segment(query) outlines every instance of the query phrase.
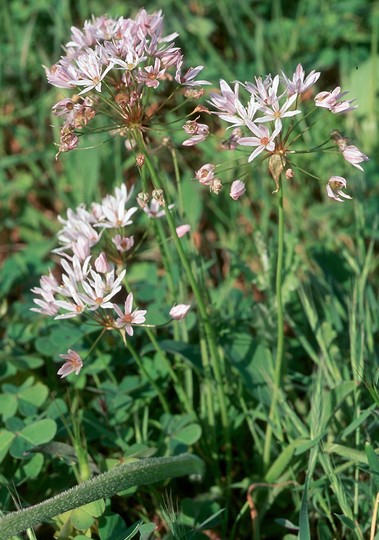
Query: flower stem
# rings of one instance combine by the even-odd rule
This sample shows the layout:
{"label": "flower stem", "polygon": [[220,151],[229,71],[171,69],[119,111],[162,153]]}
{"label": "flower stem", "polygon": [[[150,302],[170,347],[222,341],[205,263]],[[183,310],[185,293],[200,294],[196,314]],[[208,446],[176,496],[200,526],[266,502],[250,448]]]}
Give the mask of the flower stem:
{"label": "flower stem", "polygon": [[0,539],[5,540],[37,524],[57,515],[82,506],[96,500],[112,496],[119,492],[135,486],[146,485],[176,477],[192,474],[203,474],[203,462],[197,457],[188,453],[173,457],[151,458],[121,465],[111,470],[61,493],[56,496],[34,506],[11,513],[0,519]]}
{"label": "flower stem", "polygon": [[[220,409],[221,421],[223,432],[224,443],[227,472],[225,476],[228,482],[232,458],[231,447],[230,428],[225,390],[222,378],[221,359],[217,347],[214,332],[208,314],[204,300],[204,296],[195,278],[189,261],[176,231],[175,223],[167,203],[166,202],[165,213],[175,247],[193,292],[197,303],[201,321],[204,327],[205,335],[209,351],[209,356],[215,382],[216,386],[216,392]],[[163,189],[163,186],[157,173],[151,161],[143,141],[139,137],[138,142],[145,155],[145,162],[149,171],[151,179],[155,189]],[[206,383],[209,387],[211,383],[210,377],[206,377]]]}
{"label": "flower stem", "polygon": [[284,333],[284,321],[283,312],[282,289],[283,260],[284,248],[284,219],[283,196],[283,184],[281,174],[278,180],[279,185],[278,194],[278,245],[276,275],[276,294],[277,316],[277,338],[276,359],[274,375],[272,400],[269,415],[266,431],[263,455],[263,462],[265,470],[269,469],[270,461],[271,446],[273,429],[272,428],[277,411],[278,400],[282,382],[283,372]]}
{"label": "flower stem", "polygon": [[170,412],[170,408],[168,403],[164,395],[161,390],[160,386],[156,383],[145,368],[142,360],[137,352],[133,346],[130,342],[130,340],[126,340],[126,345],[133,357],[142,373],[143,373],[151,385],[157,393],[157,395],[165,412],[168,413]]}

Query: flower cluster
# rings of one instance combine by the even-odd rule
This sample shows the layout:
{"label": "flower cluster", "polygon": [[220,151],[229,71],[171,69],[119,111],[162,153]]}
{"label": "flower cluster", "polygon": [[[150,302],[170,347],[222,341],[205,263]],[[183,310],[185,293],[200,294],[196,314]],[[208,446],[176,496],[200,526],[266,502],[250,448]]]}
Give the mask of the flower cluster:
{"label": "flower cluster", "polygon": [[65,119],[61,132],[59,152],[66,152],[78,146],[78,130],[86,126],[96,115],[101,114],[112,120],[112,125],[103,129],[112,129],[127,137],[130,144],[134,142],[133,130],[143,131],[150,121],[154,109],[159,109],[158,103],[153,107],[148,101],[152,99],[152,90],[156,90],[166,81],[173,82],[177,88],[183,87],[187,89],[191,97],[198,97],[202,92],[191,92],[191,88],[208,83],[204,81],[195,80],[204,66],[189,69],[183,73],[183,55],[180,48],[175,46],[174,41],[178,34],[163,35],[163,17],[161,11],[149,14],[142,8],[134,19],[121,17],[116,19],[105,16],[86,21],[82,30],[72,26],[71,38],[64,48],[66,54],[50,68],[45,68],[48,82],[57,87],[77,92],[72,97],[61,100],[53,108],[53,113]]}
{"label": "flower cluster", "polygon": [[[60,258],[60,267],[61,281],[59,282],[52,272],[40,278],[40,286],[31,290],[36,296],[33,300],[36,305],[31,310],[58,320],[75,318],[83,314],[108,330],[114,329],[120,332],[125,341],[126,334],[133,336],[133,326],[144,324],[147,310],[133,309],[133,292],[126,293],[123,283],[126,273],[121,267],[125,261],[125,255],[134,247],[134,236],[129,234],[130,226],[134,223],[132,218],[140,208],[131,205],[132,188],[129,192],[125,184],[115,188],[114,194],[105,196],[100,203],[93,203],[88,210],[85,205],[81,205],[74,210],[68,209],[66,218],[59,217],[62,227],[57,236],[60,244],[54,251]],[[70,373],[80,371],[82,365],[78,359],[78,353],[69,350],[67,354],[60,356],[67,361],[59,373],[64,377]],[[148,212],[149,217],[159,218],[165,215],[164,209],[158,212],[159,204],[153,199]],[[182,235],[189,231],[188,225],[180,225],[177,233]],[[116,295],[125,298],[123,311],[116,301]],[[177,319],[175,310],[170,318]],[[156,210],[153,216],[152,207]]]}
{"label": "flower cluster", "polygon": [[[299,64],[290,79],[284,73],[273,76],[256,77],[253,82],[236,82],[232,88],[225,80],[220,80],[220,92],[210,93],[210,103],[214,108],[213,113],[229,124],[233,130],[227,148],[234,149],[239,146],[252,148],[247,159],[249,163],[261,155],[269,159],[269,169],[278,187],[278,176],[296,152],[293,148],[293,142],[299,137],[291,137],[296,126],[294,118],[302,113],[301,105],[312,98],[312,88],[320,77],[320,72],[312,71],[306,76],[303,67]],[[346,93],[338,87],[331,92],[320,92],[314,98],[314,110],[319,107],[329,110],[334,114],[347,112],[356,108],[352,100],[344,100]],[[346,139],[340,136],[336,143],[345,160],[362,170],[360,163],[368,159],[358,148],[347,143]],[[221,188],[221,182],[218,178],[217,189],[214,189],[215,173],[215,166],[208,163],[199,169],[195,175],[199,182],[210,187],[211,191],[218,192]],[[244,190],[240,185],[234,184],[230,194],[232,198],[237,199]],[[201,138],[201,134],[207,131],[203,128],[197,137]],[[293,177],[293,169],[288,173],[287,177]],[[246,98],[241,97],[242,92]]]}

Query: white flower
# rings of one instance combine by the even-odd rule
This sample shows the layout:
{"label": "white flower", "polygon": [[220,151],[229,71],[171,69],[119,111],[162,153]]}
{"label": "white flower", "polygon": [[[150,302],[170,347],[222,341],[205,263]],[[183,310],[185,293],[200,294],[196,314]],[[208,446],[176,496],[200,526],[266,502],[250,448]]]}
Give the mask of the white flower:
{"label": "white flower", "polygon": [[136,325],[141,324],[145,322],[145,316],[147,312],[146,310],[140,310],[136,309],[132,312],[133,297],[133,293],[131,291],[127,297],[124,306],[124,314],[116,303],[112,305],[119,317],[116,321],[117,328],[121,329],[126,332],[129,336],[133,336],[133,330],[132,325]]}
{"label": "white flower", "polygon": [[238,144],[245,146],[254,146],[258,147],[249,155],[248,162],[250,162],[262,152],[266,150],[270,152],[274,151],[275,147],[274,140],[279,133],[281,128],[277,127],[271,135],[270,134],[268,129],[264,126],[254,124],[253,122],[247,121],[246,124],[249,129],[257,136],[255,137],[244,137],[238,140]]}

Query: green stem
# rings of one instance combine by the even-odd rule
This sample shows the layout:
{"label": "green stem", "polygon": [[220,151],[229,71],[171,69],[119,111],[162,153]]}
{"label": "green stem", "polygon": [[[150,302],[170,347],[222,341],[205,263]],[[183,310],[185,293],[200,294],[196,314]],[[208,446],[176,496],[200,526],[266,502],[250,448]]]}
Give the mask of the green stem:
{"label": "green stem", "polygon": [[274,375],[272,400],[271,404],[266,432],[263,456],[263,461],[265,470],[269,468],[272,437],[273,432],[272,428],[277,412],[277,406],[282,382],[283,372],[284,331],[283,303],[282,298],[282,283],[283,265],[284,243],[284,219],[283,196],[283,185],[281,175],[279,178],[278,203],[278,247],[276,273],[276,293],[277,315],[277,337],[276,360]]}
{"label": "green stem", "polygon": [[112,496],[122,491],[135,486],[146,485],[176,477],[193,474],[203,474],[203,462],[198,457],[188,454],[183,454],[175,457],[151,458],[121,465],[111,470],[83,483],[37,505],[11,513],[0,519],[0,539],[5,540],[39,523],[70,510],[100,499]]}
{"label": "green stem", "polygon": [[130,342],[130,340],[126,340],[126,345],[133,357],[142,373],[144,374],[149,382],[156,392],[164,410],[166,413],[170,413],[170,408],[168,403],[159,386],[152,378],[148,372],[145,368],[142,361],[137,352],[133,346]]}
{"label": "green stem", "polygon": [[164,364],[169,373],[174,385],[175,390],[186,412],[197,417],[196,413],[193,408],[186,394],[182,384],[179,378],[173,368],[165,353],[161,348],[158,343],[154,334],[150,328],[146,328],[146,332],[151,342],[160,358],[161,362]]}
{"label": "green stem", "polygon": [[[232,459],[231,447],[230,428],[228,415],[227,402],[222,379],[221,366],[221,360],[217,349],[215,337],[212,326],[210,322],[205,304],[203,295],[192,271],[191,266],[176,231],[174,220],[166,203],[165,212],[172,237],[181,262],[190,284],[196,300],[201,320],[204,326],[206,339],[209,349],[209,354],[216,386],[216,391],[220,409],[225,448],[227,471],[225,476],[228,482],[230,478],[231,463]],[[163,186],[157,174],[142,140],[140,136],[138,141],[145,155],[145,162],[149,171],[154,188],[163,190]],[[206,384],[210,384],[209,379]]]}

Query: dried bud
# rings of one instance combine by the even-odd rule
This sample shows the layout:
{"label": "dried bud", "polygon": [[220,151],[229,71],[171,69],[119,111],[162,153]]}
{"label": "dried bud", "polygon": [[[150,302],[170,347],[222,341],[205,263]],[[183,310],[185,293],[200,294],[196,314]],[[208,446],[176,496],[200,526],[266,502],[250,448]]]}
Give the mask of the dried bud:
{"label": "dried bud", "polygon": [[158,202],[160,206],[165,206],[164,195],[164,194],[162,189],[154,189],[152,193],[152,198]]}
{"label": "dried bud", "polygon": [[136,201],[137,199],[137,202],[141,208],[142,209],[144,209],[147,205],[148,201],[149,203],[150,198],[149,194],[145,192],[140,192],[137,196]]}
{"label": "dried bud", "polygon": [[136,165],[141,169],[145,162],[145,156],[143,154],[139,153],[136,157]]}
{"label": "dried bud", "polygon": [[221,191],[222,187],[222,183],[220,179],[218,178],[214,178],[211,183],[209,187],[210,187],[210,191],[215,192],[213,193],[217,194]]}
{"label": "dried bud", "polygon": [[186,88],[184,92],[184,96],[189,99],[194,99],[194,100],[198,99],[204,95],[204,89],[196,89]]}
{"label": "dried bud", "polygon": [[277,193],[279,190],[279,179],[284,169],[285,162],[285,158],[283,156],[276,154],[274,154],[270,157],[269,162],[269,171],[275,182],[276,188],[273,192],[273,193]]}
{"label": "dried bud", "polygon": [[286,176],[287,180],[289,180],[293,178],[295,174],[293,170],[294,169],[288,168],[285,172],[285,178]]}

